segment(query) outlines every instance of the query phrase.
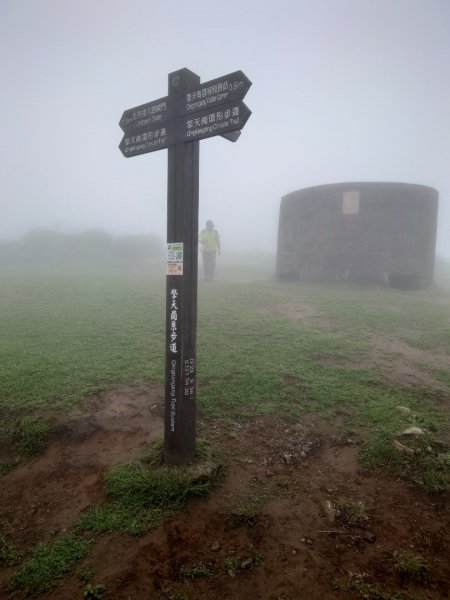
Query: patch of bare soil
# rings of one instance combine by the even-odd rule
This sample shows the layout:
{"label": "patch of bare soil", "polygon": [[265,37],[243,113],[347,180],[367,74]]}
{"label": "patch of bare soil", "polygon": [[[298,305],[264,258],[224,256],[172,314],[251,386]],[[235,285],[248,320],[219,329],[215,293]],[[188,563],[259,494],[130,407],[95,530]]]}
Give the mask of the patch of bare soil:
{"label": "patch of bare soil", "polygon": [[329,364],[336,364],[351,368],[357,368],[370,369],[381,374],[391,384],[400,386],[428,388],[448,392],[449,387],[432,375],[429,370],[436,369],[443,370],[450,369],[450,356],[437,354],[433,352],[412,347],[408,343],[393,336],[368,334],[370,338],[371,348],[370,352],[359,359],[352,358],[352,360],[328,357],[320,361]]}
{"label": "patch of bare soil", "polygon": [[288,303],[284,304],[276,304],[264,307],[258,309],[258,314],[265,315],[278,315],[285,316],[291,320],[300,321],[310,325],[318,324],[321,325],[326,325],[331,321],[328,317],[324,316],[321,312],[310,305],[301,303]]}
{"label": "patch of bare soil", "polygon": [[143,385],[137,388],[125,387],[85,401],[85,411],[75,412],[53,423],[53,441],[42,456],[15,470],[1,479],[0,500],[0,527],[3,532],[11,536],[19,547],[29,547],[39,542],[47,542],[58,532],[65,532],[89,505],[101,500],[103,491],[103,476],[106,470],[117,464],[130,460],[146,447],[149,441],[162,436],[163,429],[162,420],[163,393],[159,388]]}
{"label": "patch of bare soil", "polygon": [[[387,381],[395,385],[414,387],[425,387],[448,392],[449,388],[430,373],[420,368],[422,364],[427,369],[450,369],[450,356],[415,348],[394,336],[367,334],[371,345],[371,350],[368,356],[350,360],[341,358],[329,357],[320,359],[323,363],[355,368],[367,368],[380,372]],[[260,314],[285,316],[289,319],[302,322],[309,326],[316,325],[323,327],[331,323],[331,319],[322,315],[317,309],[306,304],[298,303],[269,305],[259,310]],[[406,330],[404,335],[409,335]]]}
{"label": "patch of bare soil", "polygon": [[450,357],[433,352],[412,347],[404,341],[392,336],[384,335],[372,335],[373,348],[371,357],[373,366],[382,371],[390,382],[399,385],[427,387],[448,391],[448,387],[430,374],[420,368],[420,364],[431,369],[450,369]]}
{"label": "patch of bare soil", "polygon": [[[448,599],[450,575],[450,512],[445,499],[428,496],[400,481],[391,480],[362,471],[357,460],[362,440],[343,438],[334,427],[311,416],[295,427],[272,415],[246,423],[237,423],[227,428],[202,422],[199,433],[221,448],[226,471],[223,481],[208,497],[192,501],[185,512],[178,513],[144,536],[132,537],[110,534],[97,537],[90,557],[60,585],[42,598],[82,599],[84,586],[77,573],[90,564],[95,573],[93,582],[108,585],[103,599],[149,600],[153,598],[224,599],[296,599],[361,598],[361,594],[351,586],[352,581],[409,593],[413,598]],[[19,548],[28,549],[40,541],[50,541],[74,523],[89,505],[103,500],[102,476],[107,468],[136,456],[150,441],[162,438],[163,424],[162,418],[163,390],[148,386],[126,388],[88,400],[86,413],[73,415],[57,427],[54,440],[44,455],[1,479],[1,528]],[[395,569],[394,553],[405,549],[422,557],[429,567],[425,580],[401,578]],[[345,503],[363,508],[363,517],[355,522],[329,510]],[[0,598],[20,598],[19,593],[6,591],[12,568],[0,568]],[[208,568],[209,575],[195,576],[200,565]],[[238,512],[235,507],[248,505],[250,510]]]}

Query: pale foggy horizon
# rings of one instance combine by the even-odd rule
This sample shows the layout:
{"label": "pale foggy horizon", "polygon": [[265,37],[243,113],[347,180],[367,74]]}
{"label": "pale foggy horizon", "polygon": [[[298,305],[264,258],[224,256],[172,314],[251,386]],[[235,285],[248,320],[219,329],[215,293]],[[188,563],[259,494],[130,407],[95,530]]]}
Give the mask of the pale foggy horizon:
{"label": "pale foggy horizon", "polygon": [[447,173],[450,162],[450,38],[448,34],[450,7],[448,0],[355,0],[283,1],[277,4],[252,0],[215,7],[203,0],[165,5],[145,1],[21,0],[0,5],[0,61],[4,84],[0,102],[4,120],[0,167],[2,186],[0,240],[18,239],[32,229],[47,229],[63,233],[102,230],[118,236],[152,234],[166,241],[167,150],[126,159],[118,149],[123,134],[118,124],[123,111],[166,95],[168,74],[185,67],[197,73],[204,82],[241,69],[253,84],[243,102],[253,111],[236,144],[217,136],[200,142],[200,228],[211,218],[221,234],[223,253],[264,251],[275,255],[281,197],[295,190],[328,183],[376,181],[413,183],[433,187],[439,191],[438,255],[450,257],[450,180]]}

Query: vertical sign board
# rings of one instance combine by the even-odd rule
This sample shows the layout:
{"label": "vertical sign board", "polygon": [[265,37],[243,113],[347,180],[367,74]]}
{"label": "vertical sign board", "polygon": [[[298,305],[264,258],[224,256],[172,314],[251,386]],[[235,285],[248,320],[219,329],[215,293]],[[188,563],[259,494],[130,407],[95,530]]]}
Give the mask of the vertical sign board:
{"label": "vertical sign board", "polygon": [[186,68],[169,74],[168,96],[125,111],[119,123],[125,134],[119,146],[124,156],[129,157],[168,148],[167,234],[166,298],[165,430],[164,451],[165,461],[170,464],[183,464],[191,461],[195,455],[196,347],[197,313],[198,238],[199,177],[199,140],[218,135],[235,142],[251,113],[242,100],[252,83],[240,70],[200,85],[200,77]]}
{"label": "vertical sign board", "polygon": [[[165,404],[165,460],[170,463],[180,464],[193,460],[195,453],[195,381],[196,359],[198,234],[199,176],[199,141],[186,143],[182,142],[169,146],[168,151],[167,228],[167,244],[183,244],[182,264],[182,275],[174,274],[167,275],[166,284],[166,381]],[[199,84],[200,78],[190,71],[184,69],[169,75],[169,97],[189,90]]]}

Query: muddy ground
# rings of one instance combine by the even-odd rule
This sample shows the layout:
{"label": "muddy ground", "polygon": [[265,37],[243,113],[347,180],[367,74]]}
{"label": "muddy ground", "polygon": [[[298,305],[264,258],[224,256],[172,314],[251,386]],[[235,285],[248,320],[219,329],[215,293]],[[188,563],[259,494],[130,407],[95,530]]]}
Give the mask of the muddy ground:
{"label": "muddy ground", "polygon": [[[107,585],[104,599],[144,600],[156,598],[187,599],[257,599],[398,598],[436,599],[449,598],[450,566],[450,514],[447,497],[430,496],[401,481],[363,471],[357,461],[363,440],[359,436],[342,437],[348,411],[337,408],[333,425],[314,416],[307,417],[296,427],[273,416],[221,426],[200,423],[199,434],[220,447],[227,474],[207,498],[191,501],[186,511],[174,515],[147,534],[139,537],[108,534],[97,537],[90,555],[59,586],[41,598],[82,599],[85,586],[79,575],[89,569],[94,573],[93,582]],[[163,434],[163,389],[144,384],[134,388],[127,387],[87,400],[83,410],[54,424],[52,441],[43,455],[1,478],[0,501],[0,529],[21,549],[29,549],[39,542],[50,542],[69,529],[90,505],[104,500],[103,477],[108,468],[133,458]],[[402,577],[395,567],[395,556],[402,551],[414,552],[428,564],[425,577]],[[328,511],[342,502],[364,503],[365,518],[356,525]],[[251,494],[265,500],[255,517],[245,521],[232,516],[236,506]],[[2,567],[0,571],[0,598],[20,598],[20,593],[8,591],[8,583],[14,569]],[[182,570],[201,564],[208,566],[210,575],[191,579],[183,576]],[[392,596],[374,595],[377,586]]]}

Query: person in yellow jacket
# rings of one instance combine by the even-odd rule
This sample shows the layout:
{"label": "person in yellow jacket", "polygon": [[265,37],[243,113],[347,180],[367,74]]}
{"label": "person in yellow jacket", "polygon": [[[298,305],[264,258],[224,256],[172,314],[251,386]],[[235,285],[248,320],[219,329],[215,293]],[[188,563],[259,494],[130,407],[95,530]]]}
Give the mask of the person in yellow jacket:
{"label": "person in yellow jacket", "polygon": [[204,279],[207,281],[211,281],[214,279],[216,259],[216,255],[220,253],[220,237],[218,231],[215,229],[212,221],[208,220],[206,223],[206,228],[201,231],[199,237],[199,241],[202,246],[202,255],[203,261]]}

